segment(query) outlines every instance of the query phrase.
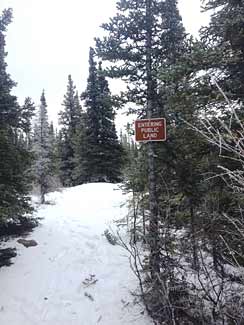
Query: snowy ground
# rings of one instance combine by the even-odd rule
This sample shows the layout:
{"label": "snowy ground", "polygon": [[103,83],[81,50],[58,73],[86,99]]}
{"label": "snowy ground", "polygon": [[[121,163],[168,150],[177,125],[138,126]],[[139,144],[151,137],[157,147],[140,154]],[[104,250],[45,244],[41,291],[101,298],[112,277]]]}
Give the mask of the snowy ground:
{"label": "snowy ground", "polygon": [[126,213],[126,208],[120,206],[125,199],[115,185],[108,184],[89,184],[50,194],[48,199],[54,201],[56,205],[46,205],[41,207],[38,212],[38,216],[43,218],[41,224],[28,238],[38,241],[38,246],[26,248],[14,240],[7,245],[17,248],[18,255],[14,260],[14,264],[10,267],[0,268],[0,325],[93,325],[97,324],[110,325],[147,325],[152,324],[145,314],[143,306],[138,303],[134,304],[134,297],[129,293],[137,288],[137,281],[129,266],[127,252],[120,247],[111,245],[102,234],[112,220],[122,218]]}

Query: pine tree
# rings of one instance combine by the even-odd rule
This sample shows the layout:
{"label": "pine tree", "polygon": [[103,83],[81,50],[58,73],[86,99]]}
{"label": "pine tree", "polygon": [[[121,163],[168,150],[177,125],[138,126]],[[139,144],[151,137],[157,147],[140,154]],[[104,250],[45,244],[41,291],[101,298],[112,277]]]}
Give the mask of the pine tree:
{"label": "pine tree", "polygon": [[[243,63],[244,55],[244,48],[243,44],[244,38],[244,5],[243,1],[235,0],[207,0],[203,2],[205,6],[205,10],[210,12],[211,17],[209,26],[202,28],[200,33],[201,39],[199,43],[199,54],[196,58],[195,63],[205,74],[202,78],[198,93],[198,101],[203,103],[207,101],[206,110],[208,118],[213,126],[221,132],[225,132],[220,125],[220,120],[216,120],[216,112],[218,112],[218,116],[222,119],[222,123],[232,121],[232,112],[229,104],[238,101],[243,101],[244,87],[244,67]],[[223,216],[226,213],[233,218],[237,220],[242,216],[237,212],[242,205],[242,201],[239,196],[232,193],[230,187],[226,185],[226,181],[221,177],[215,177],[206,183],[210,186],[206,191],[206,200],[207,204],[202,219],[208,226],[205,230],[204,234],[210,241],[212,248],[214,264],[220,266],[223,262],[223,258],[226,253],[226,249],[225,245],[217,240],[218,236],[224,236],[227,245],[241,255],[244,249],[242,244],[237,247],[234,237],[228,236],[231,231],[231,226]],[[221,165],[230,170],[234,170],[242,168],[238,162],[238,156],[234,157],[232,153],[224,150],[220,152],[216,149],[209,158],[208,173],[215,175],[221,174],[217,166]],[[238,134],[240,127],[234,120],[231,124],[231,132]],[[241,105],[236,110],[240,120],[243,121],[243,110]],[[213,214],[218,217],[213,220],[208,217]],[[225,99],[222,92],[229,98]],[[228,131],[224,137],[229,137]],[[222,90],[219,90],[219,85]],[[218,84],[216,87],[216,80]]]}
{"label": "pine tree", "polygon": [[11,8],[7,10],[4,10],[0,18],[0,157],[1,155],[0,164],[0,222],[10,219],[20,221],[24,214],[31,212],[30,201],[28,195],[30,188],[30,182],[31,182],[28,171],[31,163],[31,155],[23,145],[22,136],[21,134],[26,131],[26,124],[29,124],[29,121],[25,114],[21,109],[17,102],[17,98],[10,93],[15,84],[7,72],[7,65],[5,61],[6,54],[5,51],[5,34],[8,25],[12,19],[12,13]]}
{"label": "pine tree", "polygon": [[86,147],[86,140],[85,138],[86,134],[85,130],[86,112],[83,111],[79,100],[78,92],[76,92],[75,99],[75,104],[78,108],[79,106],[80,116],[78,122],[77,120],[76,128],[75,132],[72,138],[72,143],[74,150],[74,156],[73,160],[74,164],[74,168],[72,172],[72,177],[73,183],[74,185],[78,185],[82,184],[86,181],[85,172],[85,166],[84,166]]}
{"label": "pine tree", "polygon": [[5,125],[10,125],[14,127],[17,127],[18,120],[18,116],[17,101],[16,97],[11,95],[11,91],[15,84],[11,79],[9,74],[6,72],[7,65],[5,61],[6,54],[5,51],[5,33],[9,24],[12,20],[12,10],[8,9],[3,11],[0,22],[0,85],[1,89],[0,96],[0,126],[2,127]]}
{"label": "pine tree", "polygon": [[35,157],[34,170],[34,174],[36,183],[39,187],[41,199],[41,204],[45,203],[45,195],[50,188],[51,184],[51,174],[52,174],[51,170],[52,166],[51,161],[51,151],[50,134],[50,130],[48,120],[47,105],[44,90],[43,91],[40,100],[40,104],[36,123],[34,129],[34,138],[33,149]]}
{"label": "pine tree", "polygon": [[25,98],[25,100],[23,106],[22,104],[21,111],[20,126],[24,133],[25,143],[26,143],[26,147],[29,151],[31,148],[31,138],[32,124],[31,126],[32,119],[35,113],[35,105],[31,98],[29,97]]}
{"label": "pine tree", "polygon": [[60,168],[59,161],[58,140],[58,138],[54,128],[53,122],[51,122],[49,128],[49,133],[50,149],[50,153],[51,169],[51,173],[50,173],[53,179],[54,186],[60,185],[59,178],[59,166]]}
{"label": "pine tree", "polygon": [[64,97],[63,106],[64,106],[64,110],[60,112],[60,117],[59,122],[61,126],[60,135],[60,147],[61,173],[60,177],[62,182],[65,186],[77,185],[76,172],[75,174],[76,162],[75,164],[77,150],[75,142],[77,141],[77,133],[81,126],[82,113],[82,109],[81,105],[79,101],[79,97],[72,79],[71,75],[69,75],[68,80],[67,91]]}
{"label": "pine tree", "polygon": [[205,10],[211,13],[210,25],[201,30],[201,38],[204,50],[203,57],[208,68],[211,69],[212,76],[214,76],[218,81],[225,93],[230,99],[235,99],[243,100],[244,95],[244,3],[240,0],[205,0]]}
{"label": "pine tree", "polygon": [[98,181],[119,182],[121,175],[121,170],[123,162],[123,150],[121,144],[119,144],[114,121],[115,117],[112,98],[109,88],[108,83],[103,74],[101,63],[99,63],[98,69],[95,60],[95,52],[91,47],[89,57],[89,74],[87,88],[82,97],[85,101],[85,106],[87,109],[85,123],[85,147],[86,147],[84,164],[83,164],[87,182]]}
{"label": "pine tree", "polygon": [[[160,323],[175,324],[200,324],[211,318],[197,315],[195,306],[191,309],[186,301],[194,303],[194,299],[183,299],[179,297],[190,294],[188,289],[184,291],[185,285],[173,271],[178,268],[175,257],[181,250],[185,262],[189,251],[193,269],[197,270],[202,266],[206,268],[205,261],[198,258],[199,252],[206,251],[208,256],[212,256],[214,264],[219,266],[217,275],[224,270],[223,257],[226,252],[223,248],[223,243],[218,240],[224,234],[227,244],[230,238],[228,232],[232,226],[222,219],[223,213],[236,216],[242,208],[242,201],[238,207],[232,195],[228,195],[228,189],[222,179],[211,179],[215,174],[219,160],[218,152],[195,133],[189,124],[200,126],[199,122],[206,116],[211,118],[212,125],[219,126],[214,116],[218,108],[224,120],[228,116],[222,94],[212,90],[212,76],[216,76],[220,84],[232,99],[243,98],[242,66],[243,62],[243,0],[218,0],[206,1],[208,5],[218,9],[214,13],[212,24],[202,34],[202,39],[210,41],[203,43],[186,38],[175,0],[134,0],[122,0],[117,2],[118,14],[103,26],[108,35],[104,39],[97,39],[97,52],[102,59],[109,61],[107,73],[110,77],[121,78],[127,82],[127,92],[123,94],[123,100],[138,105],[131,110],[137,112],[139,117],[165,116],[167,120],[168,138],[166,143],[153,145],[149,150],[149,154],[155,157],[154,161],[148,160],[149,173],[152,177],[157,175],[158,182],[149,176],[149,183],[154,183],[154,188],[150,188],[143,175],[144,169],[139,175],[139,165],[129,167],[126,185],[143,190],[147,187],[154,194],[153,201],[157,201],[157,209],[150,207],[150,225],[148,243],[150,247],[149,266],[153,272],[151,273],[153,298],[149,301],[152,313],[158,317]],[[177,243],[177,236],[172,235],[172,229],[176,227],[183,227],[186,234],[175,250],[173,246]],[[145,147],[141,146],[140,155],[146,160]],[[243,251],[239,242],[233,251],[239,252]],[[184,242],[187,246],[185,253],[180,245]],[[211,274],[206,276],[211,284]],[[237,74],[237,83],[232,77]],[[147,286],[146,299],[149,291]]]}
{"label": "pine tree", "polygon": [[[118,14],[103,26],[108,35],[102,39],[97,39],[97,53],[104,60],[109,62],[107,72],[108,76],[115,78],[121,78],[127,82],[127,90],[122,96],[125,101],[134,103],[133,109],[129,111],[137,112],[138,117],[166,117],[168,133],[167,143],[147,144],[147,151],[142,147],[140,151],[141,159],[147,160],[146,171],[148,178],[143,177],[145,170],[142,169],[140,179],[144,184],[139,183],[143,191],[148,188],[149,192],[148,204],[149,212],[149,233],[146,240],[150,247],[149,260],[149,266],[154,296],[149,303],[155,312],[162,311],[160,318],[162,322],[171,323],[168,318],[170,313],[175,311],[173,306],[177,306],[180,295],[176,295],[184,286],[180,287],[175,276],[174,269],[177,262],[170,246],[172,241],[170,229],[174,226],[174,221],[170,214],[172,202],[176,202],[183,193],[184,201],[188,203],[187,208],[179,204],[177,208],[183,208],[188,220],[192,220],[189,226],[193,231],[191,244],[193,256],[193,264],[197,264],[197,241],[194,236],[196,232],[195,225],[195,208],[199,203],[201,192],[197,193],[200,181],[198,175],[202,162],[202,142],[187,125],[183,125],[183,119],[194,121],[197,115],[190,90],[192,83],[191,74],[196,72],[192,69],[193,61],[188,57],[192,50],[192,41],[187,39],[186,35],[177,6],[177,1],[173,0],[162,1],[158,0],[134,1],[125,0],[117,2]],[[165,296],[161,296],[162,282],[169,288],[168,295],[172,297],[172,307],[165,300]],[[129,179],[132,185],[137,184],[138,178],[135,172]],[[198,149],[195,155],[194,149]],[[172,293],[170,287],[174,288]],[[189,109],[186,103],[190,104]]]}
{"label": "pine tree", "polygon": [[[148,17],[146,8],[147,2],[140,0],[125,0],[117,2],[117,8],[119,13],[108,22],[101,27],[107,32],[107,36],[102,39],[96,39],[96,50],[99,57],[110,62],[109,68],[106,69],[108,76],[115,78],[121,78],[127,82],[127,90],[123,95],[124,100],[138,105],[137,109],[132,107],[131,111],[138,111],[138,116],[145,116],[146,112],[147,94],[146,81],[147,83],[147,72],[146,63],[150,63],[151,67],[152,80],[152,86],[155,98],[159,86],[157,82],[159,73],[165,64],[165,60],[175,60],[175,53],[177,50],[179,56],[184,50],[184,39],[185,33],[177,7],[177,1],[173,0],[161,1],[163,0],[154,0],[150,2],[150,17]],[[157,116],[157,99],[152,113]],[[150,43],[148,47],[148,31],[150,31]],[[151,57],[146,59],[149,52]]]}
{"label": "pine tree", "polygon": [[[171,0],[164,1],[160,0],[124,0],[117,2],[117,8],[119,12],[108,24],[101,25],[108,35],[102,39],[96,40],[98,54],[102,59],[110,61],[110,67],[107,71],[110,77],[118,77],[124,79],[127,83],[127,91],[123,96],[128,101],[137,105],[138,117],[158,117],[160,110],[164,116],[164,104],[160,103],[159,88],[159,72],[164,69],[164,65],[170,65],[180,56],[184,49],[184,40],[185,34],[181,19],[176,6],[177,1]],[[148,176],[150,215],[150,236],[151,240],[150,245],[151,252],[150,261],[151,275],[154,279],[156,274],[160,273],[159,242],[159,210],[156,189],[155,164],[155,152],[157,144],[148,143]]]}

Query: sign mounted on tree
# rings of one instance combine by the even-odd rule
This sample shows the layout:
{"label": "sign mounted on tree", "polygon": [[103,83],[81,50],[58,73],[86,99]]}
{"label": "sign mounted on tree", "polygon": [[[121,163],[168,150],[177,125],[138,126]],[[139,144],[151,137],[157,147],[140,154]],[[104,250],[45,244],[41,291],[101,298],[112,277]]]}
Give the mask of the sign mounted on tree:
{"label": "sign mounted on tree", "polygon": [[146,119],[136,120],[135,123],[135,140],[140,142],[155,141],[165,141],[166,139],[166,122],[165,118],[154,118],[152,119]]}

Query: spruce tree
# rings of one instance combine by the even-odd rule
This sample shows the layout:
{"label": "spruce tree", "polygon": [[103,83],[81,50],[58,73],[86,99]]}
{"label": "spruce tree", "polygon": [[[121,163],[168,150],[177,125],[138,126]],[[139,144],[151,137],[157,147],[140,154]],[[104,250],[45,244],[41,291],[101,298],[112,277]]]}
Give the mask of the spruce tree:
{"label": "spruce tree", "polygon": [[5,60],[6,55],[5,50],[5,33],[9,24],[12,20],[12,9],[7,9],[9,10],[4,10],[0,19],[0,85],[1,89],[0,96],[0,124],[2,128],[5,125],[9,125],[17,128],[18,120],[18,108],[17,99],[15,96],[11,95],[11,91],[15,84],[11,79],[10,75],[8,74],[6,69],[7,67]]}
{"label": "spruce tree", "polygon": [[50,150],[51,170],[51,175],[53,179],[53,185],[57,186],[60,185],[59,174],[59,166],[60,168],[59,159],[58,142],[58,138],[57,133],[54,128],[53,122],[51,122],[49,128],[49,132]]}
{"label": "spruce tree", "polygon": [[201,33],[200,33],[204,51],[203,54],[207,67],[211,69],[211,73],[218,81],[227,96],[231,99],[239,99],[243,102],[244,94],[244,3],[240,0],[206,0],[202,2],[205,4],[205,10],[210,12],[211,18],[209,26],[202,28]]}
{"label": "spruce tree", "polygon": [[86,91],[83,93],[82,97],[85,101],[85,106],[87,109],[85,123],[85,159],[83,164],[87,182],[97,182],[101,181],[114,182],[120,181],[122,164],[123,164],[123,149],[118,140],[114,121],[115,117],[115,113],[113,107],[113,102],[107,81],[104,76],[101,64],[100,62],[98,69],[95,59],[95,51],[91,47],[89,55],[89,74]]}
{"label": "spruce tree", "polygon": [[[107,75],[124,79],[128,84],[127,90],[123,95],[123,100],[137,104],[132,110],[137,112],[139,117],[165,116],[167,120],[168,138],[166,143],[153,145],[149,150],[150,155],[155,157],[154,161],[148,160],[149,173],[153,176],[151,164],[159,181],[150,190],[156,192],[157,208],[150,206],[150,237],[148,241],[150,249],[149,267],[154,271],[151,275],[154,295],[150,302],[153,314],[160,318],[159,323],[176,324],[199,324],[212,317],[196,314],[200,306],[194,306],[195,299],[184,299],[189,295],[191,290],[186,289],[184,279],[174,278],[177,262],[175,257],[180,252],[184,254],[183,261],[190,260],[195,273],[202,266],[201,272],[209,272],[209,264],[206,268],[203,256],[212,256],[214,265],[218,265],[216,276],[224,270],[223,263],[223,244],[219,239],[225,237],[228,248],[230,237],[227,233],[232,226],[223,221],[223,214],[239,215],[236,202],[229,193],[222,179],[216,180],[215,176],[219,159],[217,151],[194,132],[190,124],[200,127],[199,121],[208,116],[217,128],[218,124],[214,116],[220,107],[223,119],[229,116],[222,95],[213,90],[212,76],[216,77],[223,88],[232,99],[242,99],[243,93],[242,67],[243,63],[243,0],[207,0],[208,7],[216,8],[210,27],[202,31],[202,43],[186,38],[175,0],[134,0],[123,0],[117,2],[118,14],[103,26],[108,35],[102,39],[97,39],[97,52],[102,59],[108,61]],[[139,177],[134,170],[127,177],[127,185],[135,188],[138,179],[145,182],[142,172]],[[178,242],[177,236],[173,235],[172,228],[183,226],[185,235],[176,249],[172,246]],[[233,251],[242,252],[240,241]],[[146,160],[146,155],[143,146],[139,152]],[[207,274],[208,281],[212,282],[211,275]],[[213,315],[214,324],[219,315]],[[242,205],[239,201],[239,207],[242,212]],[[202,250],[208,254],[202,256]],[[205,283],[202,290],[206,292]],[[193,304],[189,308],[189,300]],[[156,181],[151,178],[148,182]],[[233,78],[236,74],[237,80]]]}
{"label": "spruce tree", "polygon": [[[142,0],[124,0],[117,2],[117,6],[118,14],[109,21],[111,22],[101,25],[107,34],[104,38],[96,39],[96,50],[99,57],[103,60],[110,62],[109,66],[106,70],[108,76],[114,78],[122,78],[127,84],[127,90],[123,94],[123,101],[131,102],[138,105],[136,110],[134,106],[131,111],[138,111],[138,116],[145,116],[148,91],[146,87],[147,79],[147,63],[150,63],[152,78],[152,87],[155,99],[153,114],[157,116],[157,102],[158,76],[167,58],[167,62],[175,60],[175,56],[176,50],[178,57],[184,50],[184,39],[185,33],[177,7],[177,0],[166,0],[168,1],[156,0],[150,1],[149,9],[147,11],[147,2]],[[148,44],[148,32],[150,32],[150,44]],[[150,9],[150,16],[147,15]],[[150,54],[148,58],[146,54]]]}
{"label": "spruce tree", "polygon": [[60,149],[60,175],[61,181],[63,185],[68,186],[77,185],[76,173],[74,171],[76,167],[75,158],[77,150],[76,146],[77,136],[77,132],[81,125],[82,113],[82,109],[81,105],[79,101],[79,97],[72,79],[71,74],[68,77],[68,82],[66,94],[65,93],[63,104],[64,110],[60,112],[60,116],[59,123],[61,126],[59,143]]}
{"label": "spruce tree", "polygon": [[50,188],[51,184],[51,176],[52,172],[51,171],[52,167],[51,160],[51,152],[50,131],[48,119],[47,106],[44,90],[43,91],[40,99],[40,103],[39,110],[37,116],[37,120],[34,129],[34,138],[33,149],[35,157],[34,170],[34,175],[36,183],[39,188],[41,200],[41,204],[45,204],[45,195]]}
{"label": "spruce tree", "polygon": [[23,145],[22,134],[27,131],[26,124],[29,125],[29,119],[21,109],[17,102],[17,98],[10,93],[15,84],[7,72],[7,65],[5,61],[6,54],[5,51],[5,34],[8,25],[12,19],[12,10],[4,10],[0,18],[0,153],[1,157],[0,162],[0,222],[6,221],[10,218],[13,220],[19,220],[27,213],[31,211],[28,194],[30,189],[30,179],[28,169],[31,163],[31,155]]}
{"label": "spruce tree", "polygon": [[[240,126],[232,117],[233,111],[230,110],[231,103],[238,101],[242,102],[244,98],[244,67],[243,63],[244,55],[244,5],[243,1],[235,0],[231,1],[225,0],[203,0],[204,9],[211,14],[210,22],[209,26],[202,28],[200,32],[201,40],[198,45],[200,55],[196,56],[195,64],[205,72],[205,77],[202,78],[198,93],[198,101],[203,103],[207,100],[207,116],[212,125],[221,133],[223,137],[229,138],[229,132],[224,131],[221,125],[223,123],[228,123],[232,133],[239,134]],[[206,192],[207,209],[203,210],[204,222],[209,225],[205,229],[204,235],[209,238],[212,248],[214,264],[219,266],[223,264],[223,259],[226,254],[226,248],[221,241],[216,240],[221,235],[230,249],[240,253],[236,254],[242,255],[244,250],[243,245],[236,245],[235,236],[229,236],[232,227],[222,215],[227,214],[232,218],[237,220],[242,217],[238,212],[242,206],[242,201],[239,196],[232,192],[225,179],[216,175],[221,175],[221,171],[217,166],[222,166],[230,170],[237,170],[242,168],[238,161],[239,157],[222,149],[220,153],[217,148],[212,153],[209,160],[210,162],[208,172],[216,176],[206,183],[209,187]],[[242,105],[235,109],[241,122],[243,120],[243,110]],[[215,217],[214,221],[208,217],[214,212]],[[217,111],[219,120],[215,117]],[[223,95],[227,96],[228,101]],[[218,84],[216,87],[216,80]]]}
{"label": "spruce tree", "polygon": [[21,108],[21,115],[20,124],[22,131],[23,129],[25,139],[26,147],[29,150],[31,150],[31,135],[32,127],[31,122],[32,124],[32,119],[35,113],[35,105],[31,98],[30,97],[26,97],[24,103]]}
{"label": "spruce tree", "polygon": [[[97,53],[102,59],[110,62],[107,72],[110,77],[117,77],[121,78],[127,82],[127,91],[122,95],[128,102],[132,102],[138,106],[132,110],[137,112],[139,117],[159,117],[159,111],[165,117],[164,106],[160,101],[159,91],[160,87],[159,80],[159,74],[165,65],[169,65],[175,62],[176,58],[180,56],[184,49],[184,41],[185,33],[177,7],[177,1],[173,0],[162,1],[162,0],[122,0],[117,2],[117,8],[119,13],[111,19],[109,23],[101,25],[108,35],[101,39],[96,39]],[[159,244],[159,209],[156,190],[155,163],[155,152],[158,144],[148,143],[148,176],[150,215],[150,247],[151,251],[150,258],[151,277],[155,278],[160,269]]]}
{"label": "spruce tree", "polygon": [[[173,0],[159,1],[126,0],[116,2],[119,13],[107,23],[102,26],[107,33],[103,39],[97,39],[97,53],[104,60],[109,62],[107,70],[108,77],[121,78],[127,82],[127,91],[123,94],[123,100],[134,104],[129,112],[137,112],[138,117],[166,117],[168,134],[166,143],[150,143],[140,149],[140,158],[147,161],[146,172],[148,177],[144,179],[143,191],[147,185],[149,192],[148,204],[149,212],[149,233],[146,239],[150,249],[149,258],[149,267],[151,278],[153,297],[149,303],[153,310],[162,322],[167,322],[170,313],[175,311],[173,306],[180,306],[180,297],[184,284],[180,285],[175,276],[174,270],[177,263],[171,247],[172,237],[170,230],[174,225],[171,216],[171,204],[184,193],[185,202],[189,203],[185,209],[187,220],[192,219],[191,227],[195,236],[195,206],[197,206],[200,193],[196,196],[199,183],[199,177],[195,177],[199,173],[198,163],[202,161],[200,153],[201,147],[193,131],[190,131],[188,126],[183,124],[183,119],[189,116],[192,122],[195,113],[194,106],[191,100],[189,89],[191,84],[192,62],[181,59],[189,56],[191,40],[187,40],[186,35],[177,6],[177,1]],[[191,243],[194,260],[193,264],[197,264],[197,247],[194,235]],[[165,291],[161,287],[163,283],[168,287],[168,294],[172,299],[170,304],[160,292]],[[137,179],[136,174],[128,180],[133,184]],[[183,319],[176,318],[176,323],[184,323]],[[184,98],[184,107],[180,106],[182,98]],[[193,155],[196,147],[198,155]],[[141,180],[145,170],[142,169]],[[188,110],[187,102],[191,104]]]}
{"label": "spruce tree", "polygon": [[77,122],[75,132],[72,138],[72,143],[74,150],[74,156],[73,160],[74,164],[74,168],[72,172],[72,176],[73,184],[75,185],[79,185],[84,183],[85,181],[85,176],[84,163],[85,159],[86,145],[85,134],[86,134],[85,130],[86,112],[83,111],[80,102],[78,94],[78,92],[76,92],[75,99],[75,103],[76,107],[79,107],[80,115],[79,120],[77,120]]}

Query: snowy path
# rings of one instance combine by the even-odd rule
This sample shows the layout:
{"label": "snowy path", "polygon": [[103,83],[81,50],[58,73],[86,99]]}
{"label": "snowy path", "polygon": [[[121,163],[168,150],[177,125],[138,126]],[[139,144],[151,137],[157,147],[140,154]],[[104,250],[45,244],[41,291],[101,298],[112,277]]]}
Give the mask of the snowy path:
{"label": "snowy path", "polygon": [[8,268],[0,268],[0,325],[93,325],[97,324],[108,325],[147,325],[151,324],[150,320],[142,314],[143,306],[133,304],[133,297],[129,293],[137,287],[137,281],[130,269],[126,253],[120,246],[112,246],[102,234],[112,220],[124,216],[127,211],[119,206],[124,199],[120,190],[113,190],[116,186],[109,184],[89,184],[69,189],[59,193],[50,194],[50,199],[55,201],[55,205],[42,206],[37,215],[44,218],[40,225],[29,237],[37,241],[39,246],[26,248],[12,240],[11,245],[17,247],[18,255],[14,260],[14,265]]}

